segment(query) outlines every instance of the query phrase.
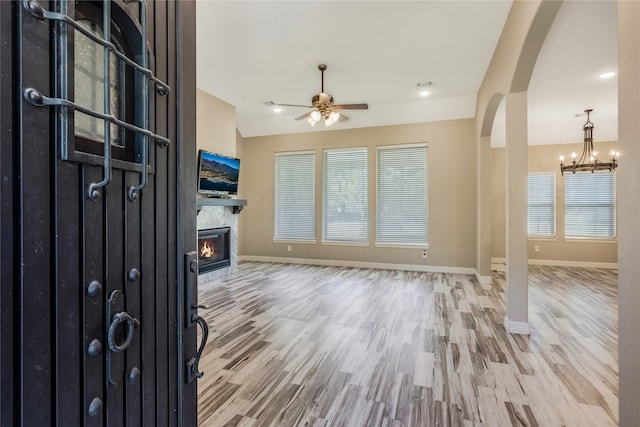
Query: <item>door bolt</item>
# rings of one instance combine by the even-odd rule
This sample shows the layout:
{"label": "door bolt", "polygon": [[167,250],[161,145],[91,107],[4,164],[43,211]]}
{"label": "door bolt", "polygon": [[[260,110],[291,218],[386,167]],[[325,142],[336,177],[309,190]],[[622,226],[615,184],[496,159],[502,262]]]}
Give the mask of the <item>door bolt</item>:
{"label": "door bolt", "polygon": [[132,384],[136,382],[140,376],[141,372],[140,371],[137,367],[133,367],[130,372],[129,375],[129,383]]}
{"label": "door bolt", "polygon": [[93,339],[89,345],[88,350],[88,355],[92,357],[99,355],[102,351],[102,343],[97,339]]}
{"label": "door bolt", "polygon": [[140,275],[141,275],[139,271],[135,268],[132,268],[129,273],[128,276],[128,280],[133,282],[139,279]]}
{"label": "door bolt", "polygon": [[99,294],[102,288],[100,283],[96,280],[94,280],[88,285],[87,292],[89,296],[93,297]]}
{"label": "door bolt", "polygon": [[88,412],[90,416],[95,416],[100,414],[102,410],[103,404],[101,399],[96,397],[96,398],[92,399],[92,400],[89,406]]}

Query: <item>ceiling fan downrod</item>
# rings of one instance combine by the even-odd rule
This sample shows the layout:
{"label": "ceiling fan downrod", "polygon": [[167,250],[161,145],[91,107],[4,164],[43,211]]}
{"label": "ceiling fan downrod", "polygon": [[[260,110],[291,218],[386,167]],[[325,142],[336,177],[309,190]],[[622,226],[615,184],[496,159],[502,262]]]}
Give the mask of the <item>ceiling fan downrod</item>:
{"label": "ceiling fan downrod", "polygon": [[323,64],[319,64],[318,67],[318,68],[321,72],[321,92],[324,93],[324,72],[327,68],[327,65]]}

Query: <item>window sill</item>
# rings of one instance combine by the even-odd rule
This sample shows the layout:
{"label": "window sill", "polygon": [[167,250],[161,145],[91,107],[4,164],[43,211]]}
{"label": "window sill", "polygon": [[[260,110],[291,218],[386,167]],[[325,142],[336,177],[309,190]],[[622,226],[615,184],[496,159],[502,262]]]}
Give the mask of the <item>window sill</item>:
{"label": "window sill", "polygon": [[555,236],[529,236],[528,239],[530,241],[557,241],[559,237]]}
{"label": "window sill", "polygon": [[616,244],[618,243],[617,238],[608,238],[598,239],[592,238],[570,237],[566,237],[563,239],[567,242],[572,242],[593,243]]}
{"label": "window sill", "polygon": [[323,245],[347,246],[364,247],[369,247],[369,242],[362,242],[342,241],[338,241],[322,240],[321,243]]}
{"label": "window sill", "polygon": [[273,243],[294,244],[316,244],[316,240],[305,240],[287,239],[277,239],[273,238]]}
{"label": "window sill", "polygon": [[379,242],[375,242],[375,247],[401,248],[408,249],[415,249],[417,248],[422,249],[426,249],[426,250],[430,249],[430,245],[427,243],[393,243]]}

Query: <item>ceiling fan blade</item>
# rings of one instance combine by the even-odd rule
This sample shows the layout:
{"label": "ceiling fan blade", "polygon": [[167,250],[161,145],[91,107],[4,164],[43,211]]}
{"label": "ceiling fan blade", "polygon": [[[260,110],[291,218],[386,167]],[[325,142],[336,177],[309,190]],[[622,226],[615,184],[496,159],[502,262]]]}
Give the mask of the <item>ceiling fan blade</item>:
{"label": "ceiling fan blade", "polygon": [[311,115],[312,111],[308,112],[300,116],[295,118],[295,120],[302,120],[307,118]]}
{"label": "ceiling fan blade", "polygon": [[348,120],[349,120],[349,116],[346,115],[341,113],[338,121],[341,122]]}
{"label": "ceiling fan blade", "polygon": [[347,109],[360,110],[364,110],[368,109],[368,104],[364,103],[360,103],[362,104],[342,104],[334,105],[335,109],[340,110]]}
{"label": "ceiling fan blade", "polygon": [[290,104],[286,104],[278,103],[280,104],[275,104],[279,106],[292,107],[298,107],[309,108],[313,108],[313,106],[308,105]]}

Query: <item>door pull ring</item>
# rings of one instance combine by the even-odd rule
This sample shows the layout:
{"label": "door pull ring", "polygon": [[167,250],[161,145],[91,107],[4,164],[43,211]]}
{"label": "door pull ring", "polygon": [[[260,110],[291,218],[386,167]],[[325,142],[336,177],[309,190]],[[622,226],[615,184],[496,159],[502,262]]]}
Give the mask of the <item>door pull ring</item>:
{"label": "door pull ring", "polygon": [[[110,350],[116,353],[121,352],[127,349],[133,340],[135,331],[139,326],[139,321],[131,316],[126,312],[120,312],[115,314],[110,325],[108,333],[108,343]],[[122,343],[116,343],[116,333],[120,324],[126,323],[126,336]]]}

